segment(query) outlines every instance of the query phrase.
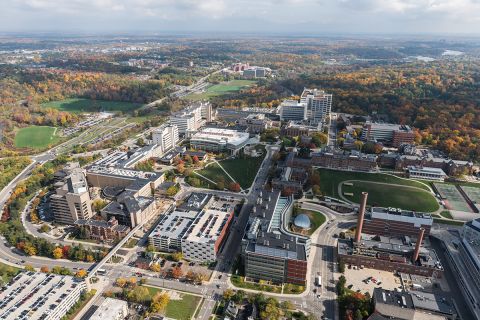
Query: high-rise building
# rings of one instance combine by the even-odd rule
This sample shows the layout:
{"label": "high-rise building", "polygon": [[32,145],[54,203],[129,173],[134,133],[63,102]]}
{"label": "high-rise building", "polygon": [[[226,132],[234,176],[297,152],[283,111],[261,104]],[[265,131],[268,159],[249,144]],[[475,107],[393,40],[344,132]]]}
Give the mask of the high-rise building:
{"label": "high-rise building", "polygon": [[301,103],[295,100],[286,100],[284,101],[283,101],[280,107],[280,119],[283,121],[303,121],[307,119],[307,108],[305,103]]}
{"label": "high-rise building", "polygon": [[307,119],[311,125],[316,125],[325,122],[330,115],[332,106],[332,94],[327,94],[325,91],[317,89],[309,89],[305,88],[302,94],[300,99],[300,103],[306,104],[307,108]]}
{"label": "high-rise building", "polygon": [[56,189],[56,193],[50,196],[52,210],[54,214],[54,218],[56,222],[64,224],[72,224],[79,219],[90,219],[93,214],[91,207],[91,200],[88,189],[85,170],[78,168],[73,170],[71,174],[63,181],[55,183]]}
{"label": "high-rise building", "polygon": [[190,131],[195,131],[204,125],[206,121],[211,121],[213,116],[212,107],[210,102],[197,102],[187,107],[181,111],[177,112],[170,117],[170,121],[172,125],[177,125],[179,134],[185,134]]}
{"label": "high-rise building", "polygon": [[161,149],[162,154],[167,152],[175,147],[179,140],[179,131],[177,126],[173,124],[164,124],[152,132],[152,137],[153,143],[158,145]]}

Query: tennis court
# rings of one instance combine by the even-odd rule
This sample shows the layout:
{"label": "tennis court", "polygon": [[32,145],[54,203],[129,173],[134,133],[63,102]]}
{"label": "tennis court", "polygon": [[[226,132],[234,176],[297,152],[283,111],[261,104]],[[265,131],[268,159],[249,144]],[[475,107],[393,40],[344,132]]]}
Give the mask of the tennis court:
{"label": "tennis court", "polygon": [[480,188],[474,187],[465,186],[461,186],[462,189],[468,197],[473,203],[480,204]]}
{"label": "tennis court", "polygon": [[459,190],[457,189],[455,185],[446,184],[434,183],[435,188],[436,188],[440,195],[445,201],[446,207],[451,210],[470,212],[472,212],[471,208],[463,197]]}

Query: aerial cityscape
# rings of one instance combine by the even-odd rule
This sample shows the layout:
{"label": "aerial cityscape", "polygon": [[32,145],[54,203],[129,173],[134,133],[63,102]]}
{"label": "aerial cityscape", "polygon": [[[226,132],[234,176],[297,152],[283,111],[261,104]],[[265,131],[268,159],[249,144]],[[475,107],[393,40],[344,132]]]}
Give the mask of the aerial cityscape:
{"label": "aerial cityscape", "polygon": [[0,302],[0,319],[65,320],[188,319],[205,320],[388,320],[480,320],[480,24],[477,1],[351,1],[269,0],[249,1],[217,0],[193,1],[8,0],[0,5]]}

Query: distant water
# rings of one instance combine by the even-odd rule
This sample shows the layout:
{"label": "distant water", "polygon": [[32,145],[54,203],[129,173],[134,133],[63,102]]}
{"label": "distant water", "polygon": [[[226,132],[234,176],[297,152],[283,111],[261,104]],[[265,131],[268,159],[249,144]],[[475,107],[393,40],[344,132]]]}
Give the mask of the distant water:
{"label": "distant water", "polygon": [[464,52],[452,50],[446,50],[441,54],[444,56],[459,56],[464,54]]}
{"label": "distant water", "polygon": [[433,57],[420,56],[416,56],[415,58],[420,61],[427,62],[432,62],[436,60],[437,59],[431,58]]}

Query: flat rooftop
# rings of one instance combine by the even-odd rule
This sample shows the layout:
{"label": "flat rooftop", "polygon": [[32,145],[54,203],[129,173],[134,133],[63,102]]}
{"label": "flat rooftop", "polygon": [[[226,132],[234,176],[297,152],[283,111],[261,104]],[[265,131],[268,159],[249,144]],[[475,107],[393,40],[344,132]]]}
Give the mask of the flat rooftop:
{"label": "flat rooftop", "polygon": [[187,232],[185,236],[185,240],[202,243],[215,242],[217,240],[224,228],[233,213],[233,206],[229,203],[221,201],[215,201],[210,208],[202,210],[197,216]]}
{"label": "flat rooftop", "polygon": [[245,143],[249,138],[249,133],[243,132],[227,129],[217,128],[213,128],[209,127],[195,133],[191,138],[192,141],[198,140],[199,141],[207,141],[220,143],[224,143],[236,146],[239,146]]}
{"label": "flat rooftop", "polygon": [[431,225],[433,222],[433,217],[428,213],[412,211],[389,207],[390,208],[380,207],[371,207],[370,214],[375,218],[388,218],[395,219],[395,217],[400,217],[413,218],[424,219],[427,224]]}
{"label": "flat rooftop", "polygon": [[93,174],[97,174],[109,176],[118,177],[130,178],[133,180],[136,178],[144,179],[148,180],[153,181],[159,178],[162,174],[151,172],[147,172],[136,170],[118,168],[96,165],[91,165],[87,170],[88,173]]}
{"label": "flat rooftop", "polygon": [[23,319],[36,320],[44,319],[46,315],[50,314],[74,289],[80,289],[84,290],[86,287],[85,282],[70,276],[65,276],[50,274],[31,272],[22,272],[14,277],[10,283],[0,291],[0,319]]}
{"label": "flat rooftop", "polygon": [[128,303],[122,300],[110,298],[109,297],[105,299],[94,313],[88,320],[101,320],[118,319],[118,314],[123,314],[124,310],[128,310]]}
{"label": "flat rooftop", "polygon": [[411,132],[412,130],[410,126],[406,125],[395,124],[389,123],[371,122],[367,121],[365,124],[371,126],[372,130],[385,130],[400,131]]}

